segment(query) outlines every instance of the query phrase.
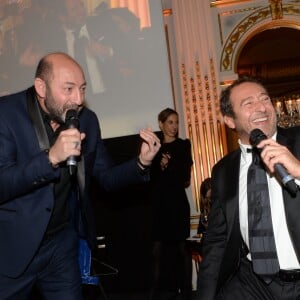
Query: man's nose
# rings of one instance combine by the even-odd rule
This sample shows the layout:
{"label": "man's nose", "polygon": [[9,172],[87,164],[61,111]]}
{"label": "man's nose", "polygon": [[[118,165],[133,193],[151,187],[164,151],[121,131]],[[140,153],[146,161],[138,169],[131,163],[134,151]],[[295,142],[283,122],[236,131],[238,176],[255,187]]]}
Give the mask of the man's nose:
{"label": "man's nose", "polygon": [[265,103],[264,103],[261,101],[257,101],[255,104],[255,110],[264,111],[266,110],[266,107]]}

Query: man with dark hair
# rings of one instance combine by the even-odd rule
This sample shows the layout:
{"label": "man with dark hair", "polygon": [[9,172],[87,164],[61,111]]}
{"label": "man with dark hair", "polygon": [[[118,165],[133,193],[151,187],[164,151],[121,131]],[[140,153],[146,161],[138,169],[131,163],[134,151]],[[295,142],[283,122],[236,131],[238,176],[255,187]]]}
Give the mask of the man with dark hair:
{"label": "man with dark hair", "polygon": [[[262,83],[254,79],[245,77],[237,80],[221,93],[220,102],[221,111],[226,125],[238,134],[240,147],[220,160],[212,169],[212,204],[206,236],[203,245],[203,259],[199,270],[197,300],[229,299],[260,300],[269,300],[300,299],[300,220],[298,214],[300,207],[300,193],[297,188],[292,192],[282,181],[278,175],[278,164],[282,165],[288,174],[298,182],[300,178],[300,131],[298,127],[285,129],[277,127],[276,113],[269,95]],[[253,143],[253,132],[258,132],[262,138]]]}
{"label": "man with dark hair", "polygon": [[99,17],[96,23],[90,21],[94,18],[88,15],[85,3],[87,1],[79,0],[53,0],[48,4],[50,8],[48,15],[45,20],[45,24],[47,28],[48,39],[52,44],[48,43],[50,51],[61,51],[67,53],[79,62],[85,73],[86,78],[89,84],[89,88],[87,96],[88,101],[99,101],[99,94],[103,98],[106,94],[108,89],[107,85],[109,84],[106,79],[106,65],[110,65],[113,54],[113,50],[110,45],[105,44],[99,40],[95,40],[93,33],[102,31],[104,27],[110,25],[103,23]]}

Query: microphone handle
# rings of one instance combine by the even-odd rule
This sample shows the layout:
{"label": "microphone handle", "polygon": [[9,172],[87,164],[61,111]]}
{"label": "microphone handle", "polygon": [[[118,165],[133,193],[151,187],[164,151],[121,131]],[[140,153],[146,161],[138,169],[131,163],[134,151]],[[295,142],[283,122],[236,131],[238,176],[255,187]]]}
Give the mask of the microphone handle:
{"label": "microphone handle", "polygon": [[[77,170],[77,161],[75,156],[72,156],[68,157],[67,161],[66,165],[67,164],[69,170],[69,174],[72,176],[76,174]],[[77,130],[79,126],[78,121],[78,119],[74,119],[69,122],[68,127],[69,129],[73,128],[77,128]]]}
{"label": "microphone handle", "polygon": [[77,170],[77,165],[68,165],[69,173],[71,176],[75,175]]}
{"label": "microphone handle", "polygon": [[283,184],[290,193],[294,195],[297,193],[298,189],[298,187],[294,180],[294,178],[292,175],[288,174],[286,170],[283,165],[277,163],[277,164],[274,165],[274,168],[276,172],[280,178]]}

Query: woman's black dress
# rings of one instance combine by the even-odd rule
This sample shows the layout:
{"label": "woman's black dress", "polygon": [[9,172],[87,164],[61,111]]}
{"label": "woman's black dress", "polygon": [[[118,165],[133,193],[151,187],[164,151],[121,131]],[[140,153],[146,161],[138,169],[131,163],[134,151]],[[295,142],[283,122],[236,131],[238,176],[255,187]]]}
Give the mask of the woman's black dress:
{"label": "woman's black dress", "polygon": [[[174,141],[169,143],[163,143],[160,150],[153,161],[151,170],[152,192],[151,199],[153,206],[153,236],[154,240],[175,242],[185,240],[190,234],[190,208],[185,189],[190,180],[191,167],[193,162],[191,155],[191,145],[188,139],[185,140],[178,138]],[[170,159],[167,168],[162,171],[160,165],[162,153],[169,153]]]}

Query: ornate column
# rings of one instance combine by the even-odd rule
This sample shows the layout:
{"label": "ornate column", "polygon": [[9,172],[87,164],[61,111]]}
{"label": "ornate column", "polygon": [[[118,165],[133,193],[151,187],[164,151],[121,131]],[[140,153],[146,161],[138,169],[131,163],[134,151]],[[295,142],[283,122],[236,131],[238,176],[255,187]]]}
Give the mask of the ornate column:
{"label": "ornate column", "polygon": [[[186,136],[191,140],[194,162],[193,170],[192,191],[194,206],[194,213],[197,214],[200,208],[199,197],[199,191],[201,183],[205,178],[211,176],[211,170],[213,166],[227,151],[226,137],[225,130],[219,110],[219,95],[220,91],[218,73],[217,60],[215,52],[214,37],[209,1],[189,0],[172,0],[172,9],[165,11],[165,19],[170,49],[170,53],[174,86],[174,91],[176,108],[183,118]],[[176,51],[171,44],[174,39],[176,46]]]}

